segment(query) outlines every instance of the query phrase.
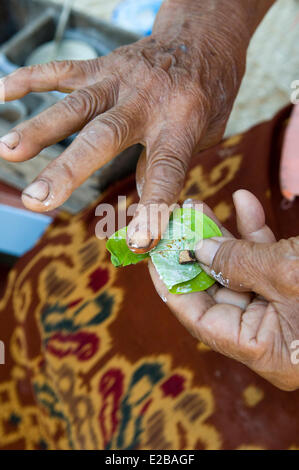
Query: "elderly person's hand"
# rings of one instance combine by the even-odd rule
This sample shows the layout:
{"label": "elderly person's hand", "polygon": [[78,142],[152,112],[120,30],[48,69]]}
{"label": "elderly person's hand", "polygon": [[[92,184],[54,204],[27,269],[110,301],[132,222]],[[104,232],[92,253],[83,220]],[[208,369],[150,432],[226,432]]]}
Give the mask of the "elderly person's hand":
{"label": "elderly person's hand", "polygon": [[[141,158],[139,189],[142,204],[163,203],[170,205],[176,201],[183,184],[186,172],[192,153],[215,143],[221,139],[244,72],[247,46],[255,29],[274,0],[217,0],[213,1],[175,0],[166,0],[159,13],[152,35],[132,45],[120,48],[106,57],[84,62],[55,62],[44,65],[20,69],[1,81],[0,90],[7,101],[20,98],[30,92],[43,92],[54,90],[70,93],[65,99],[32,119],[19,125],[8,135],[1,139],[0,156],[12,162],[24,161],[34,157],[45,147],[55,143],[78,131],[79,135],[57,160],[50,164],[23,193],[23,202],[27,208],[40,212],[51,210],[62,204],[91,174],[127,147],[139,142],[147,147],[146,162]],[[137,212],[128,230],[128,244],[133,249],[147,251],[156,243],[148,225],[147,211]]]}
{"label": "elderly person's hand", "polygon": [[211,287],[208,291],[183,295],[170,294],[150,261],[150,272],[157,291],[180,321],[195,337],[219,352],[243,363],[281,389],[292,390],[299,388],[299,237],[276,242],[273,233],[265,224],[264,210],[258,200],[249,191],[241,190],[234,193],[234,202],[237,214],[238,230],[243,240],[235,240],[217,221],[211,210],[205,205],[205,212],[218,223],[225,237],[205,240],[196,252],[197,258],[204,270],[221,283]]}

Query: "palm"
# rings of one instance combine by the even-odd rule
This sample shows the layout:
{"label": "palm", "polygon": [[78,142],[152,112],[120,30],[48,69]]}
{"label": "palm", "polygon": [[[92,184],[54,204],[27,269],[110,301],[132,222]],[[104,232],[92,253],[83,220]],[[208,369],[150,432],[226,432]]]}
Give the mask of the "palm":
{"label": "palm", "polygon": [[[280,377],[274,375],[273,371],[282,370],[286,373],[293,368],[290,358],[290,338],[294,338],[294,332],[286,320],[287,315],[286,308],[278,303],[269,302],[259,295],[234,291],[216,284],[206,291],[179,296],[170,294],[158,276],[152,263],[149,264],[150,272],[157,291],[162,297],[167,299],[167,303],[179,320],[194,336],[208,345],[214,350],[240,361],[273,383],[281,386]],[[264,222],[264,213],[260,204],[250,193],[243,191],[235,202],[239,232],[243,239],[265,243],[275,241],[274,236]],[[206,206],[204,211],[220,225],[210,209]],[[233,237],[224,227],[220,227],[224,236]]]}

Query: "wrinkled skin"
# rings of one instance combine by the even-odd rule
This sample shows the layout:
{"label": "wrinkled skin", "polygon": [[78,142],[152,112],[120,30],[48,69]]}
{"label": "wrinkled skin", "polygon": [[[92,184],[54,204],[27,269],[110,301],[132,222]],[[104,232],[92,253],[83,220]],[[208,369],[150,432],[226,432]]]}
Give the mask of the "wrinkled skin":
{"label": "wrinkled skin", "polygon": [[[244,72],[247,48],[251,35],[273,1],[243,0],[216,0],[212,2],[187,0],[166,0],[158,16],[152,36],[141,40],[134,44],[120,48],[109,55],[92,61],[58,62],[20,69],[1,81],[0,92],[7,101],[23,97],[26,93],[56,90],[70,93],[66,98],[41,114],[15,128],[13,133],[0,140],[0,155],[5,159],[16,162],[27,160],[35,156],[45,147],[55,143],[75,132],[81,131],[76,140],[38,176],[37,181],[23,192],[23,202],[28,209],[41,212],[51,210],[62,204],[91,174],[126,148],[138,142],[146,146],[146,156],[140,160],[138,188],[141,196],[141,204],[147,207],[152,203],[175,203],[182,187],[191,157],[194,152],[218,142],[221,138]],[[128,243],[132,250],[144,252],[148,250],[156,243],[159,236],[153,237],[146,213],[138,211],[128,230]]]}
{"label": "wrinkled skin", "polygon": [[234,203],[236,208],[238,229],[242,240],[235,240],[227,230],[221,225],[209,208],[205,206],[205,213],[216,221],[225,237],[206,240],[196,251],[196,257],[205,271],[222,283],[211,287],[208,291],[183,295],[174,295],[169,292],[157,274],[154,265],[150,262],[150,272],[155,286],[158,292],[182,324],[189,330],[191,334],[215,350],[245,364],[272,383],[283,390],[294,390],[299,388],[299,237],[276,242],[273,233],[265,224],[264,210],[258,200],[248,191],[241,190],[234,193]]}
{"label": "wrinkled skin", "polygon": [[[165,0],[157,18],[152,36],[117,50],[106,57],[84,62],[56,62],[45,65],[21,69],[0,81],[0,101],[18,99],[29,93],[55,90],[70,93],[65,99],[31,120],[21,124],[8,136],[0,140],[0,156],[12,162],[25,161],[37,155],[45,147],[61,140],[75,132],[80,132],[77,138],[56,161],[52,162],[23,193],[23,202],[29,209],[42,212],[57,208],[96,170],[126,148],[138,142],[147,147],[137,169],[137,186],[141,199],[139,203],[147,208],[153,203],[171,205],[177,201],[193,153],[218,142],[221,138],[244,73],[247,48],[252,34],[274,0]],[[197,255],[204,268],[229,285],[230,289],[215,287],[208,292],[181,296],[171,296],[157,277],[151,265],[151,271],[157,290],[167,298],[170,307],[191,333],[217,350],[244,363],[279,387],[289,390],[299,387],[298,366],[291,362],[291,343],[299,339],[298,313],[298,238],[276,243],[270,230],[265,226],[264,215],[258,201],[242,192],[243,196],[235,196],[241,241],[226,241],[211,261],[207,252],[198,251]],[[138,210],[128,229],[128,245],[136,252],[148,251],[158,241],[159,235],[153,237],[147,211]],[[258,295],[252,297],[247,293],[235,293],[231,289],[253,291]],[[215,241],[210,250],[215,252]]]}

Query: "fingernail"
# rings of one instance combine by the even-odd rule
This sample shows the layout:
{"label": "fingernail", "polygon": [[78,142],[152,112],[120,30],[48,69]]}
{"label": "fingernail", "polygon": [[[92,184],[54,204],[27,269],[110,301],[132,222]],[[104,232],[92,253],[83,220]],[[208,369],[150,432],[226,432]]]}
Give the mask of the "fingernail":
{"label": "fingernail", "polygon": [[10,133],[2,137],[1,136],[0,142],[6,145],[8,148],[12,150],[16,148],[18,145],[20,141],[20,137],[18,133],[15,131],[14,131]]}
{"label": "fingernail", "polygon": [[45,181],[43,180],[39,180],[33,183],[24,190],[23,195],[27,196],[31,198],[39,200],[41,202],[45,201],[49,195],[50,189],[49,184]]}
{"label": "fingernail", "polygon": [[200,242],[197,246],[196,251],[195,249],[195,254],[198,261],[207,266],[211,267],[216,254],[221,244],[219,241],[212,239],[205,239]]}
{"label": "fingernail", "polygon": [[150,248],[152,241],[152,236],[150,232],[148,231],[136,230],[130,237],[128,241],[129,246],[132,248],[139,249],[146,249]]}

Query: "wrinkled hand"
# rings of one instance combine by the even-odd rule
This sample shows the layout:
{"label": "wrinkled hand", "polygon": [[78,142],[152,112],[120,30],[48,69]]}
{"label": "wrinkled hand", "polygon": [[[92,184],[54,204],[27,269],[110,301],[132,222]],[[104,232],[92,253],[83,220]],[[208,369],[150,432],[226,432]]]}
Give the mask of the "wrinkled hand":
{"label": "wrinkled hand", "polygon": [[[49,211],[64,203],[74,190],[84,182],[91,174],[126,148],[136,143],[142,143],[147,149],[146,158],[140,160],[138,188],[141,196],[141,204],[147,206],[151,203],[172,205],[177,200],[193,152],[216,143],[221,138],[243,75],[249,35],[247,31],[242,38],[243,25],[234,23],[234,30],[223,21],[223,15],[217,20],[217,10],[208,26],[198,23],[195,33],[182,27],[163,27],[163,18],[152,36],[141,40],[135,44],[120,48],[109,55],[92,61],[58,62],[19,69],[1,82],[6,101],[17,99],[31,92],[45,92],[55,90],[69,93],[67,97],[32,119],[19,125],[7,136],[0,141],[0,156],[10,161],[19,162],[33,158],[44,148],[80,131],[79,135],[67,149],[41,173],[33,184],[23,191],[23,201],[26,207],[35,211]],[[128,242],[132,249],[148,250],[154,242],[145,216],[138,217],[138,212],[128,231]]]}
{"label": "wrinkled hand", "polygon": [[[265,224],[265,215],[262,207],[256,198],[248,191],[240,190],[234,194],[234,202],[237,214],[238,230],[243,240],[236,240],[218,223],[225,237],[205,240],[196,252],[197,258],[204,270],[222,284],[213,285],[208,291],[183,295],[170,294],[158,275],[152,263],[149,265],[152,278],[158,292],[180,321],[195,337],[219,352],[243,363],[281,389],[292,390],[299,388],[299,237],[276,242],[273,233]],[[217,222],[211,210],[205,205],[205,212]]]}

